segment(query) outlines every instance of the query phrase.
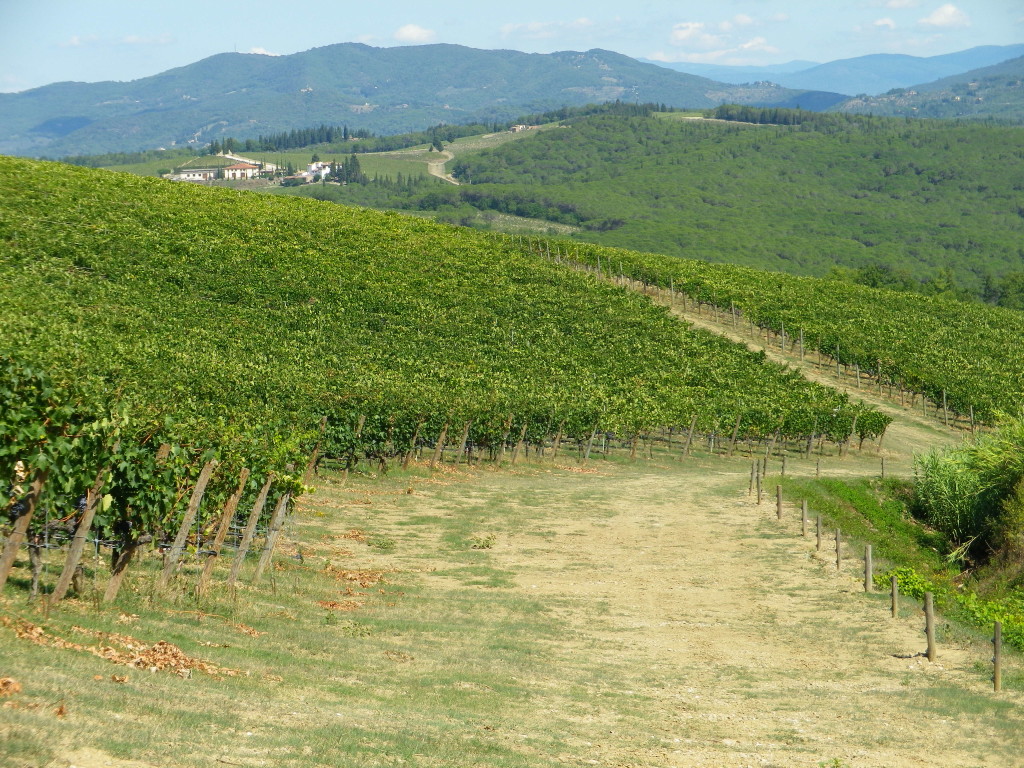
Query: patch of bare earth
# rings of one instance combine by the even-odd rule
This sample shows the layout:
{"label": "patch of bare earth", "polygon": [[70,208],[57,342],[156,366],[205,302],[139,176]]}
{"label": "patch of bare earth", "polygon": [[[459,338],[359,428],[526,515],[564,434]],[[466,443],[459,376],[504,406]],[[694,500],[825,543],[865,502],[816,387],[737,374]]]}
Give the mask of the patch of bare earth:
{"label": "patch of bare earth", "polygon": [[[773,503],[757,506],[746,497],[746,474],[724,468],[701,475],[585,476],[608,516],[562,515],[556,507],[542,525],[550,534],[541,544],[526,532],[493,551],[496,562],[517,571],[522,592],[551,603],[574,629],[564,641],[565,657],[598,669],[605,664],[620,690],[602,692],[600,681],[587,683],[593,694],[593,712],[567,740],[566,758],[614,766],[816,766],[820,764],[866,767],[1012,765],[1019,742],[1002,718],[1024,725],[1018,713],[996,715],[981,705],[958,707],[955,697],[991,699],[982,676],[969,671],[977,655],[945,647],[934,665],[917,655],[925,649],[920,609],[906,602],[903,618],[889,619],[887,602],[861,595],[860,564],[848,553],[846,567],[837,574],[832,550],[816,555],[812,538],[801,538],[799,519],[777,522]],[[559,699],[552,697],[546,717],[558,717]],[[1001,699],[1020,703],[1021,696],[1003,693]]]}

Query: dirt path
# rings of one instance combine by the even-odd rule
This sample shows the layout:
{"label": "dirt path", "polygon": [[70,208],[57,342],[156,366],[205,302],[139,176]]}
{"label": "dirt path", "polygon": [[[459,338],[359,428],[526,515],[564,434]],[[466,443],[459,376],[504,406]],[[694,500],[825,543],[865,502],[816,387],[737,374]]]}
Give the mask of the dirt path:
{"label": "dirt path", "polygon": [[891,398],[884,394],[878,394],[873,381],[863,374],[859,387],[854,372],[837,375],[834,366],[817,364],[816,353],[807,352],[804,361],[800,359],[799,351],[790,346],[784,353],[776,341],[770,345],[763,337],[751,338],[742,326],[734,327],[729,321],[719,322],[706,310],[700,314],[694,311],[691,304],[685,312],[678,301],[672,303],[660,295],[649,296],[656,302],[669,307],[673,314],[698,328],[707,330],[741,344],[753,351],[763,351],[769,359],[797,370],[807,379],[847,393],[854,400],[860,399],[893,418],[884,440],[884,455],[902,462],[907,467],[913,455],[943,445],[955,445],[969,435],[967,425],[945,425],[940,417],[932,414],[924,415],[919,404],[912,408],[907,399],[906,404],[901,404],[898,397]]}
{"label": "dirt path", "polygon": [[447,173],[445,169],[446,163],[455,158],[451,152],[444,150],[436,155],[442,159],[429,161],[427,165],[429,174],[454,185],[461,184],[452,175]]}
{"label": "dirt path", "polygon": [[[889,619],[887,598],[861,594],[861,562],[847,552],[847,566],[837,574],[832,551],[816,556],[812,539],[800,537],[799,519],[777,522],[772,505],[757,506],[747,499],[745,465],[712,460],[689,470],[584,475],[542,485],[546,515],[523,529],[502,537],[491,554],[494,564],[517,574],[517,590],[552,607],[571,628],[561,643],[561,659],[547,680],[537,680],[536,718],[566,720],[565,762],[617,766],[851,766],[866,767],[1010,765],[1022,718],[1001,701],[1024,702],[1014,694],[995,701],[972,665],[984,659],[977,649],[944,647],[935,665],[915,655],[924,650],[920,609],[906,603],[902,619]],[[537,478],[494,475],[473,486],[476,503],[501,504],[520,493],[537,492]],[[581,711],[561,694],[569,687],[590,704]],[[580,504],[580,499],[594,499],[594,509]]]}

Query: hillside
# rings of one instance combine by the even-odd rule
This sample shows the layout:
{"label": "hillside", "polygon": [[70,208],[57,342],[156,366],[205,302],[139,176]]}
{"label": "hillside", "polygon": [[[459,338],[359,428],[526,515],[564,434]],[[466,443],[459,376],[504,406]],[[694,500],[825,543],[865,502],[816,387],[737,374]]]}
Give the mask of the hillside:
{"label": "hillside", "polygon": [[1024,271],[1024,221],[1012,199],[1024,166],[1024,133],[1019,128],[840,117],[814,117],[807,113],[760,113],[755,110],[739,120],[795,123],[755,125],[684,119],[670,115],[627,116],[607,115],[569,120],[564,126],[478,153],[461,152],[450,168],[462,185],[433,190],[329,189],[323,193],[336,199],[431,212],[467,223],[482,212],[520,215],[576,228],[576,239],[635,249],[807,275],[825,276],[837,265],[856,269],[874,267],[903,272],[916,279],[933,279],[945,272],[978,296],[989,278]]}
{"label": "hillside", "polygon": [[598,428],[634,438],[655,428],[691,426],[711,433],[735,424],[739,434],[766,439],[776,432],[828,431],[841,441],[849,435],[858,406],[707,333],[690,331],[642,298],[566,269],[537,254],[529,244],[391,214],[168,182],[65,166],[4,159],[3,277],[8,289],[0,299],[0,354],[45,371],[92,403],[116,393],[133,409],[133,435],[153,435],[172,417],[193,443],[247,455],[266,443],[297,451],[323,415],[340,436],[362,416],[383,431],[365,430],[361,450],[391,458],[419,434],[435,436],[445,422],[473,424],[468,436],[476,445],[494,447],[506,439],[512,421],[527,440],[585,439]]}
{"label": "hillside", "polygon": [[771,81],[788,88],[855,94],[877,95],[896,88],[905,88],[995,65],[1024,54],[1024,45],[982,46],[947,54],[925,57],[896,54],[875,54],[820,63],[798,61],[780,65],[757,67],[739,67],[705,64],[651,62],[679,71],[733,84],[760,81]]}
{"label": "hillside", "polygon": [[1002,63],[906,88],[896,89],[874,97],[852,99],[837,105],[832,109],[853,113],[912,117],[979,120],[992,119],[1019,123],[1024,121],[1024,57],[1018,57]]}
{"label": "hillside", "polygon": [[243,138],[323,124],[343,125],[385,134],[411,131],[440,123],[489,122],[509,119],[530,112],[615,99],[702,108],[725,102],[777,104],[791,102],[799,93],[772,85],[737,87],[671,71],[604,50],[542,54],[479,50],[452,44],[379,48],[346,42],[281,57],[226,53],[150,77],[126,83],[59,83],[21,93],[0,94],[0,153],[56,157],[207,143],[226,136]]}

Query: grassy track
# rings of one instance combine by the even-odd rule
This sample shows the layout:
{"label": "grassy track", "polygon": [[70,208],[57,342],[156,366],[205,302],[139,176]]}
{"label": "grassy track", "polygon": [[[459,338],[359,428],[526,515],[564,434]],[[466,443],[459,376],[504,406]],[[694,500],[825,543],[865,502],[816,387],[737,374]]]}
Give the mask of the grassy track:
{"label": "grassy track", "polygon": [[[195,574],[186,569],[168,611],[151,587],[155,561],[137,570],[119,608],[99,610],[86,598],[52,613],[10,598],[0,608],[9,626],[0,627],[3,670],[24,686],[0,711],[6,766],[127,765],[196,766],[218,764],[294,766],[795,765],[905,766],[928,765],[1009,765],[1022,727],[1019,661],[1005,674],[1012,690],[997,697],[987,692],[985,642],[944,624],[937,665],[910,656],[923,649],[918,611],[907,603],[901,620],[888,620],[886,600],[858,594],[859,563],[849,551],[845,569],[836,575],[829,551],[817,556],[789,506],[784,523],[775,521],[774,504],[755,505],[746,495],[749,460],[696,457],[681,464],[656,451],[654,461],[598,460],[585,467],[538,463],[514,469],[428,472],[423,466],[385,478],[326,476],[292,523],[271,582],[202,600],[187,596]],[[130,635],[148,645],[162,639],[237,675],[193,673],[188,678],[116,665],[83,651],[45,648],[14,635],[18,618],[81,645],[117,644],[95,631]],[[871,454],[824,460],[824,473],[871,474],[878,458]],[[789,473],[813,474],[813,463],[792,458]]]}

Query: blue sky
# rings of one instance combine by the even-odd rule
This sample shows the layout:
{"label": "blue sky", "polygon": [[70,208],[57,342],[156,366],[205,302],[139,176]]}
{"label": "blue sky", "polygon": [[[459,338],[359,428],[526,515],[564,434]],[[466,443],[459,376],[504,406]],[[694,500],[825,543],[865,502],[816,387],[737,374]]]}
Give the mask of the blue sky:
{"label": "blue sky", "polygon": [[505,48],[531,52],[604,48],[640,58],[725,64],[774,64],[798,59],[822,62],[874,53],[901,53],[925,57],[983,45],[1005,45],[1024,42],[1024,3],[1019,0],[729,0],[691,2],[687,0],[577,1],[512,0],[508,2],[349,0],[273,0],[163,0],[0,0],[0,91],[19,91],[58,81],[133,80],[227,51],[284,55],[338,42],[363,42],[377,47],[450,42],[484,49]]}

